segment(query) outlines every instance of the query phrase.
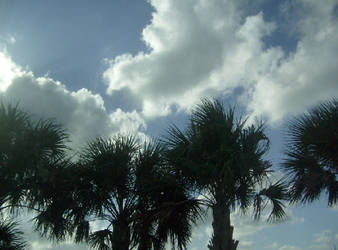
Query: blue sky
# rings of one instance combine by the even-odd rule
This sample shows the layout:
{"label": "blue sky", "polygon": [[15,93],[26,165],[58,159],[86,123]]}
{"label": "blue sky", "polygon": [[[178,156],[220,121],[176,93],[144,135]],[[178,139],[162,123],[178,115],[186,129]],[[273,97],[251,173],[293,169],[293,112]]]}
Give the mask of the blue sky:
{"label": "blue sky", "polygon": [[[72,146],[79,147],[89,139],[98,136],[110,136],[119,132],[133,132],[142,138],[162,135],[168,123],[177,123],[182,127],[191,109],[202,97],[218,97],[226,103],[234,104],[253,121],[255,117],[263,118],[266,122],[272,145],[267,158],[271,160],[277,170],[282,158],[284,121],[319,102],[338,95],[338,2],[333,0],[302,0],[255,1],[243,0],[167,0],[133,1],[129,0],[101,1],[78,0],[68,1],[36,0],[32,1],[0,0],[0,98],[10,102],[19,102],[24,109],[38,117],[53,117],[67,128],[72,137]],[[325,197],[308,206],[288,207],[289,221],[274,226],[263,222],[253,222],[250,216],[241,216],[235,211],[232,216],[235,227],[235,237],[240,240],[239,249],[276,249],[280,250],[317,249],[331,249],[334,244],[338,245],[338,208],[327,208]],[[68,243],[54,245],[32,233],[30,227],[22,218],[32,250],[45,249],[85,249],[85,246]],[[208,219],[194,231],[190,249],[204,249],[209,237],[212,222]]]}

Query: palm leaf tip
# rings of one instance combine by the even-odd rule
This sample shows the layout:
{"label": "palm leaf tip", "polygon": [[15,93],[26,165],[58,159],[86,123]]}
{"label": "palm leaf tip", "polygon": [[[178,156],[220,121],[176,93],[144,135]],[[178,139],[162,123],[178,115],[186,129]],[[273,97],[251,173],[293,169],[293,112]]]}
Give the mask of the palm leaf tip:
{"label": "palm leaf tip", "polygon": [[9,221],[2,221],[4,222],[0,222],[0,249],[13,250],[23,250],[26,248],[27,244],[23,237],[23,232],[17,228],[18,224],[17,222]]}
{"label": "palm leaf tip", "polygon": [[88,241],[91,246],[95,249],[102,250],[109,250],[111,249],[109,245],[110,240],[112,236],[112,232],[110,230],[106,229],[102,230],[101,230],[91,233],[93,234],[90,234]]}
{"label": "palm leaf tip", "polygon": [[259,219],[261,215],[261,211],[269,204],[271,204],[272,208],[267,220],[270,222],[276,222],[284,220],[287,216],[285,212],[285,205],[282,203],[288,199],[288,194],[286,185],[284,180],[280,180],[273,184],[268,187],[263,189],[255,196],[254,201],[254,218]]}

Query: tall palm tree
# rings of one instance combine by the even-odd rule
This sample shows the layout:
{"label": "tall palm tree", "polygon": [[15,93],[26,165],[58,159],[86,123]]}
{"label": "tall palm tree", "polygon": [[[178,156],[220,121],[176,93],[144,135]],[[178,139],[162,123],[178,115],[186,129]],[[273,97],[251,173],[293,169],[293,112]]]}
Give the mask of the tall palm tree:
{"label": "tall palm tree", "polygon": [[[198,202],[190,199],[183,186],[178,184],[165,167],[161,145],[149,143],[141,147],[133,136],[118,136],[109,139],[99,138],[89,143],[80,155],[80,161],[58,168],[59,174],[53,179],[59,183],[49,180],[48,186],[41,182],[44,192],[38,199],[37,203],[43,211],[36,217],[37,227],[44,234],[58,240],[64,239],[66,235],[73,236],[77,242],[85,240],[93,247],[97,249],[162,249],[169,238],[182,250],[190,239],[191,225],[199,216],[191,216],[194,210],[199,211]],[[102,227],[96,231],[91,228],[90,221],[102,221]],[[183,228],[179,222],[184,222]],[[181,215],[180,221],[176,219]]]}
{"label": "tall palm tree", "polygon": [[291,188],[290,193],[293,202],[300,202],[304,203],[311,202],[319,198],[320,194],[325,190],[328,195],[328,204],[331,206],[337,204],[338,190],[338,183],[337,179],[338,171],[338,100],[334,98],[324,102],[303,114],[291,120],[287,131],[286,156],[282,166],[289,177],[289,183]]}
{"label": "tall palm tree", "polygon": [[[61,126],[56,124],[51,120],[41,120],[34,122],[30,116],[25,112],[19,109],[18,105],[5,105],[1,102],[0,109],[0,214],[2,221],[4,212],[9,213],[16,211],[21,208],[33,208],[27,204],[27,196],[34,188],[34,182],[31,181],[39,174],[43,173],[48,163],[60,158],[64,155],[66,148],[65,144],[67,135]],[[1,223],[1,227],[0,242],[7,245],[4,249],[17,249],[23,249],[24,243],[20,242],[21,232],[16,229],[17,222],[12,221]]]}
{"label": "tall palm tree", "polygon": [[[282,202],[286,198],[285,189],[281,182],[271,184],[268,178],[268,174],[271,170],[271,163],[262,159],[269,147],[269,141],[264,132],[264,124],[253,125],[245,128],[246,119],[236,119],[234,109],[230,108],[226,110],[221,102],[214,100],[205,100],[193,110],[186,130],[182,131],[174,125],[169,128],[168,136],[164,139],[168,148],[168,157],[179,178],[191,183],[193,188],[205,197],[204,202],[212,209],[213,221],[213,235],[208,248],[216,250],[235,250],[239,242],[233,239],[233,228],[230,221],[230,211],[238,207],[245,211],[253,204],[255,208],[255,217],[259,218],[261,209],[265,207],[267,202],[271,202],[272,208],[269,220],[280,219],[285,215]],[[264,188],[264,183],[270,185]],[[258,190],[259,186],[263,189]]]}

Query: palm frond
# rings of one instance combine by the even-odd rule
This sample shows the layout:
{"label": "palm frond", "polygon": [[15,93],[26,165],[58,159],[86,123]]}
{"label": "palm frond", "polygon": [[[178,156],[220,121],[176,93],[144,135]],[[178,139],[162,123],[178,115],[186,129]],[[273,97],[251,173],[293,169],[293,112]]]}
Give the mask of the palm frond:
{"label": "palm frond", "polygon": [[338,196],[338,182],[336,177],[338,170],[338,102],[336,98],[331,99],[331,100],[324,102],[303,114],[290,120],[288,129],[286,134],[287,136],[285,158],[281,168],[288,174],[290,188],[291,202],[300,202],[304,203],[311,202],[319,198],[320,194],[325,190],[328,194],[328,202],[329,206],[336,204]]}
{"label": "palm frond", "polygon": [[132,181],[133,162],[138,149],[135,137],[131,136],[123,136],[119,135],[110,139],[105,139],[99,138],[89,143],[80,155],[81,164],[93,172],[92,180],[95,184],[102,192],[107,194],[112,193],[118,194],[121,198],[129,196],[127,195],[132,189]]}
{"label": "palm frond", "polygon": [[273,221],[278,221],[282,220],[286,218],[286,214],[284,210],[284,206],[283,202],[288,199],[287,193],[287,189],[285,184],[283,180],[280,180],[263,189],[255,196],[254,203],[254,215],[255,219],[259,219],[261,212],[267,205],[269,202],[272,206],[272,210],[270,214],[269,213],[268,221],[275,222]]}
{"label": "palm frond", "polygon": [[83,218],[82,217],[80,221],[76,221],[74,222],[75,226],[75,233],[74,231],[75,237],[75,242],[80,243],[78,242],[82,242],[88,239],[89,238],[89,234],[90,226],[88,221]]}
{"label": "palm frond", "polygon": [[31,126],[31,136],[30,140],[36,144],[35,149],[39,154],[39,155],[43,160],[47,157],[51,157],[64,156],[65,151],[69,149],[66,145],[68,141],[69,137],[64,128],[51,119],[46,120],[39,120],[36,124]]}
{"label": "palm frond", "polygon": [[159,209],[157,226],[155,234],[160,242],[166,242],[169,238],[172,245],[178,244],[177,245],[179,249],[186,249],[187,245],[190,241],[192,225],[196,225],[198,221],[202,219],[204,215],[204,210],[202,209],[198,200],[190,199],[184,201],[178,202],[167,203],[163,203],[162,207]]}
{"label": "palm frond", "polygon": [[0,249],[13,250],[23,250],[26,248],[27,244],[23,237],[23,233],[22,231],[18,229],[18,223],[13,221],[1,221],[0,224]]}
{"label": "palm frond", "polygon": [[62,216],[62,212],[56,211],[57,210],[52,211],[52,209],[40,213],[36,216],[35,216],[33,220],[35,224],[36,229],[41,235],[50,239],[50,240],[61,241],[66,239],[66,238],[72,230],[71,223],[66,219]]}
{"label": "palm frond", "polygon": [[110,241],[112,237],[112,233],[110,230],[106,229],[102,230],[96,231],[90,234],[88,242],[94,249],[103,250],[109,250],[111,249],[110,245]]}

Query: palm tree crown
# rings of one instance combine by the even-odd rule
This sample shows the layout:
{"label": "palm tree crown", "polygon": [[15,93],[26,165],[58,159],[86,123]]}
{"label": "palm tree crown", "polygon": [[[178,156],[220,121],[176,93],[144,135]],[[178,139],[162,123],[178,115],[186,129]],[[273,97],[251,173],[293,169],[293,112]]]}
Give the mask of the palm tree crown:
{"label": "palm tree crown", "polygon": [[[214,233],[210,248],[215,249],[236,249],[238,242],[232,239],[233,228],[230,224],[230,210],[239,207],[244,211],[251,205],[255,205],[255,218],[259,217],[262,208],[270,201],[273,208],[269,218],[271,220],[281,218],[285,215],[281,201],[286,198],[284,187],[280,182],[271,184],[268,180],[271,164],[262,159],[269,147],[269,139],[265,136],[263,124],[245,126],[246,119],[235,119],[235,112],[233,108],[226,110],[218,100],[203,100],[201,105],[197,106],[193,111],[186,130],[182,131],[173,125],[169,128],[168,135],[165,139],[168,149],[168,156],[171,165],[175,167],[178,176],[188,182],[206,197],[205,202],[212,208],[214,220],[213,225]],[[257,187],[267,183],[271,185],[258,191]]]}
{"label": "palm tree crown", "polygon": [[301,201],[302,203],[311,202],[318,198],[324,189],[328,194],[328,204],[331,206],[337,204],[338,190],[338,183],[337,179],[338,169],[338,101],[334,97],[333,99],[322,103],[316,107],[297,117],[290,121],[287,133],[286,156],[282,166],[289,177],[290,193],[293,202]]}
{"label": "palm tree crown", "polygon": [[4,213],[13,212],[23,207],[28,208],[33,208],[27,202],[29,196],[34,196],[36,188],[36,182],[34,181],[38,175],[42,175],[46,167],[64,156],[67,148],[65,145],[68,136],[60,125],[55,124],[53,120],[41,120],[34,122],[29,115],[18,108],[18,106],[0,104],[0,220],[3,220],[0,224],[0,245],[4,247],[0,249],[24,249],[25,244],[21,237],[22,232],[17,229],[17,223],[12,220],[4,222]]}
{"label": "palm tree crown", "polygon": [[[199,210],[198,202],[190,198],[185,186],[177,182],[174,176],[170,174],[170,169],[166,166],[161,145],[157,143],[147,143],[142,147],[133,136],[126,136],[118,135],[110,139],[99,138],[89,143],[81,153],[79,162],[70,164],[59,169],[64,177],[55,187],[42,185],[44,192],[38,199],[38,204],[43,211],[36,218],[38,228],[44,234],[58,240],[64,239],[66,235],[74,236],[77,242],[85,240],[94,248],[101,249],[164,249],[165,243],[169,240],[181,249],[185,248],[190,238],[191,226],[198,216],[194,216]],[[94,231],[90,226],[90,221],[102,221],[102,229]]]}

